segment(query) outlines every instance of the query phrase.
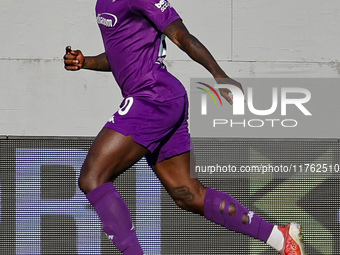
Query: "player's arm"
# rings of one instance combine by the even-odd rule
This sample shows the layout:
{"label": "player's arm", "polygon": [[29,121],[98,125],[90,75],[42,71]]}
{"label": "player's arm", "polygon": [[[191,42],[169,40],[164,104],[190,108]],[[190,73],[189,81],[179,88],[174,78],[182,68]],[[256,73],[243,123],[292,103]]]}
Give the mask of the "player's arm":
{"label": "player's arm", "polygon": [[64,61],[65,69],[68,70],[74,71],[82,69],[86,69],[98,71],[111,71],[111,69],[105,52],[96,56],[84,56],[80,50],[72,50],[70,45],[66,47],[66,52],[64,56]]}
{"label": "player's arm", "polygon": [[[188,54],[188,56],[198,63],[205,67],[212,75],[218,83],[226,83],[235,85],[243,90],[241,84],[234,80],[228,77],[228,75],[223,71],[214,58],[205,46],[195,37],[191,34],[189,32],[181,20],[177,20],[172,23],[165,29],[164,34],[181,49]],[[232,103],[232,100],[229,96],[230,91],[226,89],[220,89],[221,95],[230,103]]]}

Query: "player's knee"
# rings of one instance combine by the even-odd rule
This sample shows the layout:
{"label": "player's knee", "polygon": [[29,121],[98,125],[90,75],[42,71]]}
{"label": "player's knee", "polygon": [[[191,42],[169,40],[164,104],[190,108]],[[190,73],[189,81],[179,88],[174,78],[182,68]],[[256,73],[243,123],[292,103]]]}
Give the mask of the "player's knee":
{"label": "player's knee", "polygon": [[94,176],[95,177],[87,176],[80,176],[78,179],[78,185],[80,189],[81,190],[86,194],[87,194],[96,188],[103,184],[107,182],[109,182],[109,180],[105,181],[102,181]]}
{"label": "player's knee", "polygon": [[78,179],[78,185],[81,190],[86,194],[87,194],[102,184],[106,183],[102,181],[100,181],[100,179],[94,172],[88,171],[82,171],[85,170],[84,167],[83,167],[80,175]]}
{"label": "player's knee", "polygon": [[92,191],[92,190],[97,187],[95,187],[93,186],[93,182],[90,181],[90,178],[87,177],[83,175],[81,175],[78,179],[78,185],[80,189],[81,190],[86,194],[87,194]]}

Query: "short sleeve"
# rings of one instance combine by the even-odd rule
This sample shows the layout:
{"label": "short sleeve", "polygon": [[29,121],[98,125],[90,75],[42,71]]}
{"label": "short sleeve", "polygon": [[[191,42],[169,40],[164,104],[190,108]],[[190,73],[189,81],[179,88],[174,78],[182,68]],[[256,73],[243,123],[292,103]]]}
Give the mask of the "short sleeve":
{"label": "short sleeve", "polygon": [[129,0],[129,6],[133,12],[142,14],[149,18],[162,33],[163,33],[167,26],[176,20],[181,19],[179,15],[167,0]]}

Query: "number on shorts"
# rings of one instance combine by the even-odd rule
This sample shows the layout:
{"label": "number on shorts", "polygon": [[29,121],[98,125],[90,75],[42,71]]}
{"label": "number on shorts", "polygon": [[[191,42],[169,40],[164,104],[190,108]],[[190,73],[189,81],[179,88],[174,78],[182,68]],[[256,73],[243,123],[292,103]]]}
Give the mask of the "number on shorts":
{"label": "number on shorts", "polygon": [[118,113],[121,115],[126,115],[129,111],[133,104],[133,97],[129,97],[125,99],[124,104],[119,110]]}

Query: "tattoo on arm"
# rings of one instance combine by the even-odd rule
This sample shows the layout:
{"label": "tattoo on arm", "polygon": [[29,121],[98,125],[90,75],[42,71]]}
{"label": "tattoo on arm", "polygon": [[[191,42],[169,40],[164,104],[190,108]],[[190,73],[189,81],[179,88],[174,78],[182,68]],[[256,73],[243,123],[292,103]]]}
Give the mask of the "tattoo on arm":
{"label": "tattoo on arm", "polygon": [[191,192],[189,187],[185,186],[182,186],[178,187],[172,188],[173,196],[187,202],[193,201],[195,198],[194,194]]}

